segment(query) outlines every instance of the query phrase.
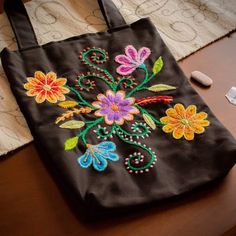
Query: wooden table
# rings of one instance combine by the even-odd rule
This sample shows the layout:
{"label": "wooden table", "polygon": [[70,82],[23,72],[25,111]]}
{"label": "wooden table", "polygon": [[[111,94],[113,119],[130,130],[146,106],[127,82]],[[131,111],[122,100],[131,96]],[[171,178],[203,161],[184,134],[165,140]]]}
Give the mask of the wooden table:
{"label": "wooden table", "polygon": [[[153,209],[148,209],[138,214],[107,220],[103,222],[90,224],[86,224],[75,217],[62,197],[60,193],[40,159],[33,143],[10,155],[0,162],[0,235],[3,236],[55,236],[79,235],[81,236],[94,235],[113,236],[117,235],[121,236],[125,235],[134,236],[148,235],[169,236],[173,235],[182,236],[199,236],[236,235],[236,165],[231,171],[226,178],[216,185],[188,195],[174,201],[163,204]],[[206,73],[213,78],[214,82],[213,86],[209,89],[205,89],[193,84],[193,86],[205,100],[218,117],[233,134],[236,138],[236,107],[228,103],[224,96],[231,86],[236,86],[236,32],[229,37],[227,37],[203,49],[179,63],[188,76],[192,70],[199,70]]]}

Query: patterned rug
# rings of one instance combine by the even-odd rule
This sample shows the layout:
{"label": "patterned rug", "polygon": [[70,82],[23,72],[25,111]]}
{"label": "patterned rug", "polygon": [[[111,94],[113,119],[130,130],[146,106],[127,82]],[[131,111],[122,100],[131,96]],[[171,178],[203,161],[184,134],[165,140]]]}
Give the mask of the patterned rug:
{"label": "patterned rug", "polygon": [[[164,0],[113,0],[128,23],[130,23],[144,17],[150,17],[157,28],[161,36],[177,60],[181,59],[236,29],[236,1],[234,0]],[[40,44],[64,39],[72,36],[90,32],[104,31],[106,27],[97,4],[95,0],[46,0],[33,0],[26,3],[26,7],[29,14]],[[29,130],[25,121],[10,90],[8,82],[0,65],[0,155],[6,154],[10,151],[26,144],[33,140]],[[9,23],[5,14],[0,15],[0,51],[5,47],[12,49],[16,49],[16,43]]]}

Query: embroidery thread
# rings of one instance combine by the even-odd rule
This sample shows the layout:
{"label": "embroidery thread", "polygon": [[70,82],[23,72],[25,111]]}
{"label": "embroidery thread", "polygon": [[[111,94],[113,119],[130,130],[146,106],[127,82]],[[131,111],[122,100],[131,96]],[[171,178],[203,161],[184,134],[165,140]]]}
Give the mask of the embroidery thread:
{"label": "embroidery thread", "polygon": [[162,129],[165,133],[172,133],[173,137],[176,139],[181,139],[183,136],[185,139],[190,141],[194,139],[195,134],[201,134],[205,132],[205,127],[209,126],[210,122],[206,119],[208,115],[204,112],[201,112],[197,113],[197,108],[195,105],[191,105],[186,108],[181,104],[177,103],[174,107],[175,108],[170,108],[166,110],[166,114],[167,116],[161,118],[160,121],[164,123],[165,124]]}
{"label": "embroidery thread", "polygon": [[81,156],[77,160],[80,166],[84,168],[87,168],[92,165],[98,171],[103,171],[106,169],[108,162],[107,164],[107,160],[113,161],[117,161],[119,160],[119,156],[115,153],[114,152],[116,149],[116,145],[112,142],[102,142],[97,145],[93,145],[89,144],[86,145],[87,149],[85,153]]}
{"label": "embroidery thread", "polygon": [[[152,131],[160,127],[164,132],[169,133],[173,132],[173,138],[180,138],[183,136],[188,140],[194,139],[194,133],[204,133],[204,127],[209,126],[209,121],[206,120],[207,114],[203,112],[196,113],[196,106],[192,105],[186,109],[180,104],[176,104],[173,108],[169,108],[166,112],[167,116],[160,119],[156,118],[147,110],[144,107],[150,104],[157,103],[169,103],[173,101],[173,96],[151,96],[138,99],[134,98],[136,93],[144,90],[155,93],[162,91],[173,90],[177,87],[165,84],[156,84],[148,86],[149,82],[156,77],[163,67],[164,63],[161,56],[156,60],[150,74],[144,62],[151,55],[151,49],[144,47],[137,50],[132,45],[128,45],[125,49],[125,54],[116,56],[115,61],[120,64],[116,70],[120,76],[116,78],[107,70],[99,66],[105,63],[109,60],[108,54],[104,49],[93,47],[84,49],[79,56],[80,61],[89,67],[91,71],[79,75],[75,82],[74,86],[66,85],[66,78],[61,78],[57,79],[55,73],[51,72],[46,74],[36,72],[32,87],[31,82],[32,78],[27,78],[28,82],[23,86],[29,91],[34,88],[35,82],[40,83],[39,87],[45,95],[37,99],[36,102],[42,102],[46,100],[53,102],[62,101],[57,106],[68,110],[58,117],[55,122],[60,128],[75,129],[79,130],[76,136],[65,140],[64,147],[66,151],[75,150],[79,142],[84,144],[87,148],[84,154],[77,158],[78,164],[83,168],[87,168],[93,166],[96,171],[104,171],[107,167],[108,161],[118,161],[119,157],[116,151],[116,147],[115,143],[107,140],[116,137],[126,144],[131,145],[133,150],[128,157],[124,158],[124,163],[129,173],[136,173],[134,174],[149,172],[157,161],[156,153],[139,139],[148,138]],[[84,97],[82,91],[86,92],[94,89],[98,81],[105,84],[108,88],[103,93],[99,93],[92,103],[88,102]],[[88,142],[87,136],[92,130],[98,138],[104,140],[96,144],[92,144]],[[138,82],[131,74],[136,70],[142,70],[144,73],[144,78]],[[75,101],[65,100],[64,94],[70,92],[76,96]],[[90,114],[90,119],[77,120],[76,115]],[[55,99],[48,98],[48,92],[53,93],[56,88]],[[39,90],[32,90],[29,96],[38,96]],[[142,117],[143,121],[135,121],[136,116]],[[48,83],[47,77],[53,78],[51,83]],[[60,124],[62,122],[73,117],[73,119]],[[41,85],[41,80],[37,76],[41,76],[43,82]],[[49,85],[51,88],[43,87],[44,85]],[[128,91],[123,91],[124,87]],[[124,125],[126,122],[128,126]]]}
{"label": "embroidery thread", "polygon": [[116,70],[118,74],[123,75],[129,75],[138,68],[143,68],[145,67],[144,62],[149,56],[151,53],[150,49],[146,47],[143,47],[137,51],[132,45],[128,45],[125,49],[125,54],[127,55],[119,55],[115,57],[115,61],[120,64],[121,64]]}
{"label": "embroidery thread", "polygon": [[126,98],[126,93],[123,91],[117,91],[115,94],[112,90],[107,90],[105,94],[99,94],[97,95],[97,99],[98,101],[93,102],[92,105],[97,109],[94,114],[99,117],[103,116],[106,118],[104,119],[106,124],[111,125],[115,123],[119,125],[123,125],[125,120],[130,121],[134,120],[134,114],[138,114],[139,110],[134,106],[135,100],[136,99],[132,97]]}
{"label": "embroidery thread", "polygon": [[[126,169],[131,173],[142,173],[147,172],[153,167],[157,160],[156,155],[151,148],[140,142],[138,138],[143,138],[148,136],[150,132],[150,128],[155,129],[163,123],[156,119],[144,108],[145,105],[156,102],[170,103],[174,98],[171,96],[163,96],[152,98],[146,98],[146,100],[137,101],[132,95],[142,90],[148,90],[152,92],[171,90],[176,89],[173,86],[161,84],[153,91],[153,86],[149,87],[147,85],[161,70],[164,64],[160,56],[154,64],[152,72],[150,75],[144,63],[151,53],[150,49],[145,47],[137,50],[130,44],[125,49],[125,55],[117,55],[114,60],[121,65],[116,69],[117,73],[121,75],[115,78],[105,69],[98,66],[108,61],[108,53],[103,49],[93,47],[84,49],[81,53],[79,57],[83,63],[90,67],[92,71],[80,75],[76,81],[75,88],[67,86],[77,97],[79,105],[89,107],[97,119],[90,121],[85,121],[85,125],[78,136],[85,145],[94,145],[88,144],[86,136],[92,128],[97,135],[97,138],[105,140],[109,139],[113,139],[114,135],[127,144],[131,145],[138,150],[131,153],[125,160]],[[96,86],[96,81],[101,81],[109,88],[103,93],[98,94],[96,100],[90,104],[84,99],[79,91],[89,91]],[[126,130],[121,127],[125,121],[130,122],[134,121],[134,116],[140,113],[145,123],[139,122],[131,123],[131,131]],[[131,75],[136,69],[140,69],[145,72],[145,76],[140,84]],[[120,89],[121,85],[130,90],[128,93]],[[103,122],[109,127],[100,126]]]}
{"label": "embroidery thread", "polygon": [[39,71],[34,72],[34,77],[28,77],[27,79],[28,83],[25,83],[24,86],[25,89],[28,90],[26,93],[27,96],[34,97],[35,95],[35,99],[37,103],[42,103],[46,100],[51,103],[57,103],[57,101],[64,101],[65,99],[64,93],[65,94],[66,94],[70,92],[70,90],[63,86],[66,84],[67,80],[66,78],[57,78],[57,77],[56,73],[52,72],[47,73],[46,76],[43,72]]}

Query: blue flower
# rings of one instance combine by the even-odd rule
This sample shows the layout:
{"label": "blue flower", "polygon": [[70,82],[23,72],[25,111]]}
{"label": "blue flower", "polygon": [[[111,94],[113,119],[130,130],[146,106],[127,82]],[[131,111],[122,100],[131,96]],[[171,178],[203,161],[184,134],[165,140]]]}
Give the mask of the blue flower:
{"label": "blue flower", "polygon": [[105,141],[95,145],[87,144],[87,149],[85,153],[77,159],[79,165],[84,168],[87,168],[93,164],[93,167],[98,171],[104,171],[108,165],[107,160],[116,161],[120,160],[119,159],[119,156],[115,153],[113,152],[116,150],[116,146],[115,143],[109,141]]}

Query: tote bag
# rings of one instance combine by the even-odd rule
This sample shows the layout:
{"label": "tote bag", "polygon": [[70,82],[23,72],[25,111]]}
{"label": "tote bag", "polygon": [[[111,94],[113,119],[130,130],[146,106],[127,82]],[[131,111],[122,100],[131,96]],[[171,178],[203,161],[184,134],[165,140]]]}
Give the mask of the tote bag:
{"label": "tote bag", "polygon": [[83,210],[88,215],[111,213],[118,209],[126,209],[152,203],[184,193],[224,176],[234,165],[236,158],[236,143],[232,136],[217,119],[198,94],[194,91],[148,17],[127,25],[112,1],[102,0],[98,1],[109,31],[82,35],[60,41],[39,45],[23,4],[20,0],[15,0],[13,5],[11,1],[5,1],[5,9],[15,34],[19,50],[11,51],[5,47],[1,53],[2,63],[13,92],[30,128],[39,152],[62,189],[73,203],[76,209]]}

